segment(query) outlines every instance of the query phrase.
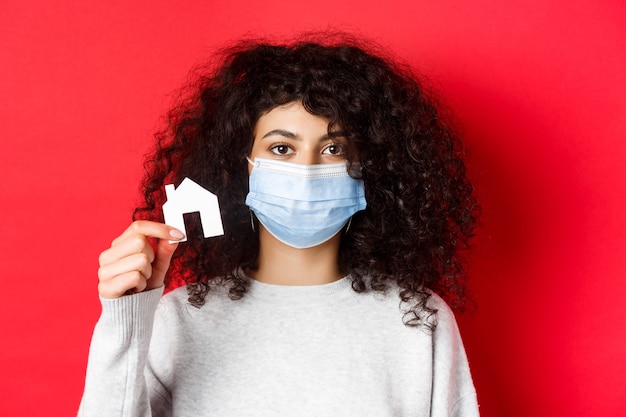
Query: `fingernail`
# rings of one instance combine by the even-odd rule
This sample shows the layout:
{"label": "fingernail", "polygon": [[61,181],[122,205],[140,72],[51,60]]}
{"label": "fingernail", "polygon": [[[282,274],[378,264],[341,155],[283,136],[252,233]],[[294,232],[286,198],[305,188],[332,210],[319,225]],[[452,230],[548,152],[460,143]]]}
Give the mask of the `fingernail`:
{"label": "fingernail", "polygon": [[171,237],[172,237],[177,240],[183,239],[185,236],[183,233],[175,229],[171,229],[169,233]]}

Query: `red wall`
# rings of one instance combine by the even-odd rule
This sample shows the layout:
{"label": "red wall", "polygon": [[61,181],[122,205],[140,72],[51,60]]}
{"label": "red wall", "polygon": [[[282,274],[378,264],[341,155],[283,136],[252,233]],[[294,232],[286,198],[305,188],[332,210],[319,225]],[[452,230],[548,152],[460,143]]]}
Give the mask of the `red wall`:
{"label": "red wall", "polygon": [[283,35],[328,26],[360,31],[387,45],[422,71],[439,91],[455,113],[467,139],[468,163],[485,211],[470,269],[477,310],[460,318],[484,416],[619,416],[626,407],[625,219],[626,169],[626,4],[620,0],[457,0],[380,2],[365,0],[298,2],[277,0],[217,2],[116,1],[100,2],[4,0],[0,5],[0,207],[4,222],[0,244],[0,416],[65,416],[74,414],[81,394],[90,333],[100,311],[96,291],[97,256],[128,223],[141,172],[142,156],[161,117],[170,102],[169,94],[184,81],[188,70],[218,44],[246,33]]}

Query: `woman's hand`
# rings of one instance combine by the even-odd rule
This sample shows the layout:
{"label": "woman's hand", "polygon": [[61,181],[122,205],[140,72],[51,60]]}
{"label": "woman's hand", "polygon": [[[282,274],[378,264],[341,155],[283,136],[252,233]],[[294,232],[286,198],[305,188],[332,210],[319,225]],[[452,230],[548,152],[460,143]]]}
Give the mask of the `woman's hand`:
{"label": "woman's hand", "polygon": [[[98,290],[101,297],[106,298],[117,298],[125,295],[128,291],[139,292],[160,287],[164,284],[165,275],[169,267],[171,258],[179,243],[169,243],[170,240],[179,240],[185,237],[182,232],[164,224],[150,221],[135,221],[117,238],[112,242],[111,247],[100,254],[99,261],[100,267],[98,271],[99,283]],[[157,239],[156,253],[148,240],[149,237]]]}

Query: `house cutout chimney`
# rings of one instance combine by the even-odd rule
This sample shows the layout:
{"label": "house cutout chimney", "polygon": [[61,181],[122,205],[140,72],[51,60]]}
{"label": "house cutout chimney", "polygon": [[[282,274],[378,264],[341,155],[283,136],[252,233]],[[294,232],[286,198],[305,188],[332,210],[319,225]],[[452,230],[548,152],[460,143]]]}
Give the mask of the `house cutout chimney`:
{"label": "house cutout chimney", "polygon": [[[166,196],[167,200],[162,206],[165,224],[173,227],[183,232],[187,236],[184,219],[184,214],[190,213],[199,212],[203,233],[205,238],[222,235],[224,234],[218,201],[216,196],[189,178],[185,178],[176,189],[173,184],[165,185]],[[186,236],[185,238],[177,242],[183,242],[187,240]],[[169,241],[173,243],[177,241]]]}

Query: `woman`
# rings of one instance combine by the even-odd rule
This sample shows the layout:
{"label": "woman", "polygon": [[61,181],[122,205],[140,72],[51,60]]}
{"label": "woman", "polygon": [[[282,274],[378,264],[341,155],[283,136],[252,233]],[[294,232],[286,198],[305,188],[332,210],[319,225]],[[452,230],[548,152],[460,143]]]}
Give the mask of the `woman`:
{"label": "woman", "polygon": [[[100,255],[99,290],[104,310],[94,332],[80,416],[285,416],[478,416],[475,391],[453,313],[439,295],[456,304],[463,300],[463,281],[458,252],[472,234],[477,209],[455,138],[411,72],[344,36],[279,44],[244,41],[227,50],[197,78],[185,100],[170,113],[168,128],[158,135],[157,149],[148,162],[143,205],[135,211],[135,222]],[[184,238],[181,232],[161,223],[165,183],[180,183],[187,176],[218,196],[225,235],[205,240],[192,224],[185,243],[169,243]],[[161,298],[165,283],[174,289]]]}

